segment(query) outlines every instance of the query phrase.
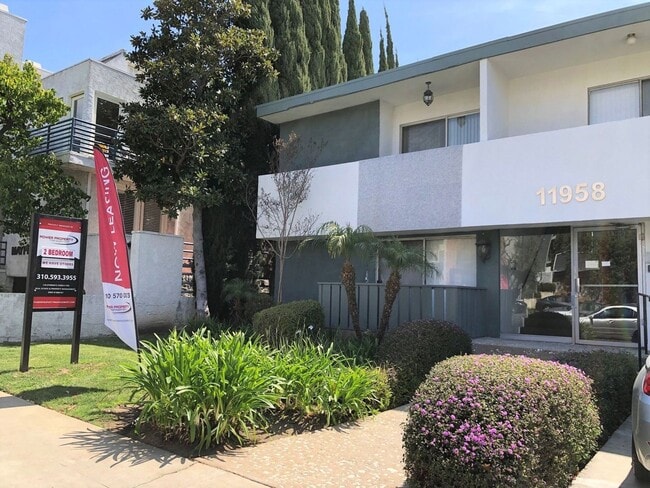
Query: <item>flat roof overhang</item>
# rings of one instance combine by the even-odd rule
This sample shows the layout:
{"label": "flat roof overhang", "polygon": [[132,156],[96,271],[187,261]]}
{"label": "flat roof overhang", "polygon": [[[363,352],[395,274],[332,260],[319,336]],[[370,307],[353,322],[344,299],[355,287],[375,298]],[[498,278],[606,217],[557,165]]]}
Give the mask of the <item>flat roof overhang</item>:
{"label": "flat roof overhang", "polygon": [[[492,59],[507,78],[515,78],[574,65],[641,52],[650,49],[650,3],[642,4],[579,19],[478,45],[368,76],[257,106],[257,116],[272,123],[279,124],[378,100],[394,105],[404,104],[419,100],[425,87],[425,81],[431,81],[434,96],[479,87],[479,64],[482,59]],[[632,32],[636,34],[637,42],[631,46],[625,42],[627,34]]]}

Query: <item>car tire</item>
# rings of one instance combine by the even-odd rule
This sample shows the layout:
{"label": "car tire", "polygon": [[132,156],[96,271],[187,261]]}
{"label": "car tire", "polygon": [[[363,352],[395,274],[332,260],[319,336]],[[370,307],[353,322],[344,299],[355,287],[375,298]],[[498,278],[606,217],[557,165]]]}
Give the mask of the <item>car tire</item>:
{"label": "car tire", "polygon": [[632,454],[631,452],[633,471],[636,479],[645,482],[650,481],[650,472],[642,464],[638,458],[636,449],[634,439],[632,439]]}

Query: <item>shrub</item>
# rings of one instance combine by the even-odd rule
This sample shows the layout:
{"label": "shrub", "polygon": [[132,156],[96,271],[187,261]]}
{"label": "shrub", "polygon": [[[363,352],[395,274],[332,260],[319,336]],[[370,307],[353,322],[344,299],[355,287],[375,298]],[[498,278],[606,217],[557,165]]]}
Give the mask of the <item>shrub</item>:
{"label": "shrub", "polygon": [[389,371],[389,377],[393,394],[392,405],[396,406],[408,403],[416,389],[424,379],[433,366],[437,363],[452,356],[472,353],[471,339],[467,333],[453,323],[434,320],[418,320],[401,324],[396,328],[388,332],[377,350],[376,361]]}
{"label": "shrub", "polygon": [[298,332],[306,328],[311,328],[315,332],[322,328],[324,320],[324,314],[321,306],[316,300],[306,300],[287,303],[268,308],[257,313],[253,317],[253,329],[259,334],[268,340],[272,345],[278,345],[287,340],[292,340]]}
{"label": "shrub", "polygon": [[581,370],[593,380],[593,389],[599,413],[603,431],[599,442],[603,444],[631,413],[631,403],[632,387],[638,371],[637,359],[628,353],[597,350],[586,352],[570,352],[560,353],[556,356],[558,361],[575,367]]}
{"label": "shrub", "polygon": [[380,369],[356,365],[354,361],[334,351],[332,343],[328,348],[315,343],[307,337],[283,345],[274,357],[275,361],[273,373],[283,379],[281,396],[283,410],[297,412],[302,421],[313,422],[323,422],[327,425],[355,419],[387,407],[389,403],[390,393],[386,376]]}
{"label": "shrub", "polygon": [[217,337],[223,332],[229,329],[227,325],[213,317],[197,317],[189,319],[180,329],[190,335],[203,329],[211,334],[212,337]]}
{"label": "shrub", "polygon": [[567,365],[524,357],[477,355],[451,358],[435,366],[415,394],[404,433],[405,463],[411,486],[422,487],[566,487],[583,463],[587,461],[596,448],[596,440],[600,432],[597,411],[590,385],[591,381],[581,371]]}
{"label": "shrub", "polygon": [[197,445],[199,450],[232,437],[240,441],[254,431],[267,425],[265,411],[278,403],[279,380],[269,373],[269,354],[267,349],[258,342],[246,338],[243,333],[223,332],[218,340],[213,339],[208,331],[202,330],[192,335],[173,331],[167,339],[160,339],[155,343],[144,342],[140,355],[140,362],[124,367],[123,379],[127,389],[132,390],[131,399],[136,399],[142,409],[137,422],[138,429],[145,423],[151,424],[165,435]]}

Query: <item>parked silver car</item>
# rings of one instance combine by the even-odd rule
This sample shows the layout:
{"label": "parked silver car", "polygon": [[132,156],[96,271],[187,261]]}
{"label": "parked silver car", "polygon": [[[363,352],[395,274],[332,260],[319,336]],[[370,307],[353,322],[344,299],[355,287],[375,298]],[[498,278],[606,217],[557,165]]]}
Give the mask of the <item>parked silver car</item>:
{"label": "parked silver car", "polygon": [[637,479],[643,481],[650,481],[650,356],[639,372],[634,383],[632,398],[632,412],[631,416],[632,424],[632,461],[634,474]]}
{"label": "parked silver car", "polygon": [[634,305],[611,305],[603,308],[594,313],[579,318],[581,326],[588,328],[588,338],[599,340],[615,340],[629,342],[635,342],[637,329],[637,307]]}

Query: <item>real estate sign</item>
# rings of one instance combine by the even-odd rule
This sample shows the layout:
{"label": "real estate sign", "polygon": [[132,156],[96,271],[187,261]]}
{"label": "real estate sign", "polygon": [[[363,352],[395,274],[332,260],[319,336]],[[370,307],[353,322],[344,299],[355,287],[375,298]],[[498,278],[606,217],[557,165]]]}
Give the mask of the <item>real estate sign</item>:
{"label": "real estate sign", "polygon": [[87,229],[87,220],[56,216],[34,214],[31,227],[27,281],[25,299],[20,371],[27,371],[28,367],[31,339],[32,317],[34,312],[74,311],[71,362],[78,362],[79,345],[83,299],[83,287]]}
{"label": "real estate sign", "polygon": [[32,306],[34,311],[76,310],[82,284],[80,279],[81,261],[82,220],[38,215],[37,220],[37,231],[36,254],[31,263],[34,270],[30,275],[32,282],[30,287],[32,298]]}

